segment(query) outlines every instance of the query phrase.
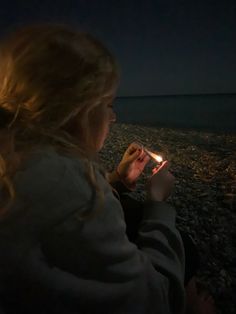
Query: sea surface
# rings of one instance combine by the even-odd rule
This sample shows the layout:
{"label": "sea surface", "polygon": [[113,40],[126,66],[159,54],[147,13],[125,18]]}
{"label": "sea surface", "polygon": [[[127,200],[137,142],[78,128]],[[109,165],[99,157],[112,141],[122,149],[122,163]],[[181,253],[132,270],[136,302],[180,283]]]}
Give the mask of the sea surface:
{"label": "sea surface", "polygon": [[236,94],[216,94],[212,95],[188,95],[166,96],[152,96],[130,97],[117,97],[114,103],[114,107],[117,114],[117,122],[124,123],[139,124],[148,126],[163,127],[190,129],[196,129],[210,131],[229,133],[236,133]]}

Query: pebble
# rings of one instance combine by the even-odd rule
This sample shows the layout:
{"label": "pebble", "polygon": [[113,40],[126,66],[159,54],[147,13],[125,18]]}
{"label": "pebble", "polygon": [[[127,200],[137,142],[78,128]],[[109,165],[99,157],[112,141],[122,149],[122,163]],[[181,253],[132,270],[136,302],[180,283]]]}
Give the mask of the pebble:
{"label": "pebble", "polygon": [[219,236],[215,234],[214,234],[212,238],[213,238],[213,241],[216,245],[219,241]]}

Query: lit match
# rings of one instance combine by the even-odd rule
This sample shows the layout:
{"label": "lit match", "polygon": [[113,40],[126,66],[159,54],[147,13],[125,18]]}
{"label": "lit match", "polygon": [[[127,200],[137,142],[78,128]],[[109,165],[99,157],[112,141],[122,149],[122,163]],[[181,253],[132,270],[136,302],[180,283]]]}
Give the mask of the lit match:
{"label": "lit match", "polygon": [[163,161],[163,159],[161,155],[158,155],[150,151],[143,147],[143,149],[149,156],[150,157],[158,163],[162,163]]}
{"label": "lit match", "polygon": [[152,170],[153,175],[154,175],[158,172],[166,165],[167,161],[163,161],[163,157],[160,155],[154,153],[150,151],[142,146],[143,149],[150,158],[151,156],[151,159],[155,161],[158,165],[158,166],[153,169]]}
{"label": "lit match", "polygon": [[149,150],[140,143],[138,142],[136,142],[137,144],[138,145],[145,151],[148,156],[158,164],[164,163],[163,162],[163,157],[161,155],[153,153],[153,152]]}
{"label": "lit match", "polygon": [[147,155],[153,159],[158,163],[161,163],[163,160],[164,159],[160,156],[162,155],[158,155],[145,148],[143,148],[143,149]]}

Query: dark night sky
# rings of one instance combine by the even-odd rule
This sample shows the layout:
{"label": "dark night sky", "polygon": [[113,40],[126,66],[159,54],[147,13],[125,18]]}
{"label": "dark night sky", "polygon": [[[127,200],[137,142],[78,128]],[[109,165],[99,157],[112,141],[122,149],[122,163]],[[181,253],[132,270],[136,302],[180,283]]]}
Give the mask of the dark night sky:
{"label": "dark night sky", "polygon": [[119,95],[126,96],[150,95],[224,93],[236,93],[236,0],[230,0],[184,0],[180,1],[176,0],[125,0],[73,0],[56,1],[20,0],[18,1],[1,1],[0,12],[0,27],[2,33],[12,29],[16,26],[33,22],[54,21],[78,25],[82,28],[89,31],[101,39],[110,48],[120,64],[122,74]]}

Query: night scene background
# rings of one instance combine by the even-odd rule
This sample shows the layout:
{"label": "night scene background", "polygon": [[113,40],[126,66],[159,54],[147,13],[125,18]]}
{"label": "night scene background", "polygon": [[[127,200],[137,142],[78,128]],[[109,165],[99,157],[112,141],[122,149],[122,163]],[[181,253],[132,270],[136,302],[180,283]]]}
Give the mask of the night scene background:
{"label": "night scene background", "polygon": [[53,1],[39,0],[23,1],[1,1],[0,20],[0,30],[2,34],[13,29],[19,25],[40,22],[52,22],[67,23],[88,31],[100,38],[110,49],[117,59],[121,70],[121,77],[120,86],[115,104],[116,109],[120,122],[142,123],[152,125],[209,129],[230,132],[236,132],[236,64],[235,60],[236,52],[236,4],[234,0],[218,1],[207,0],[193,1],[186,0],[178,1],[173,0],[159,1],[152,0],[142,1],[126,0],[117,1],[107,0],[91,1],[81,0]]}
{"label": "night scene background", "polygon": [[[0,12],[0,35],[4,35],[18,27],[26,24],[48,22],[64,23],[89,32],[96,36],[109,48],[116,58],[120,67],[121,75],[120,84],[114,106],[117,113],[117,122],[114,126],[104,148],[101,152],[101,159],[109,170],[114,168],[120,160],[125,150],[131,142],[137,141],[153,150],[162,152],[171,163],[171,171],[176,179],[176,186],[170,201],[177,210],[177,228],[192,236],[196,243],[201,257],[201,265],[198,275],[215,299],[219,313],[226,314],[236,314],[235,296],[236,290],[236,129],[236,0],[208,0],[148,0],[144,1],[132,0],[89,0],[70,0],[60,1],[32,0],[30,1],[1,1]],[[133,196],[138,199],[143,199],[145,181],[150,174],[152,165],[150,165],[138,183],[138,189]]]}

